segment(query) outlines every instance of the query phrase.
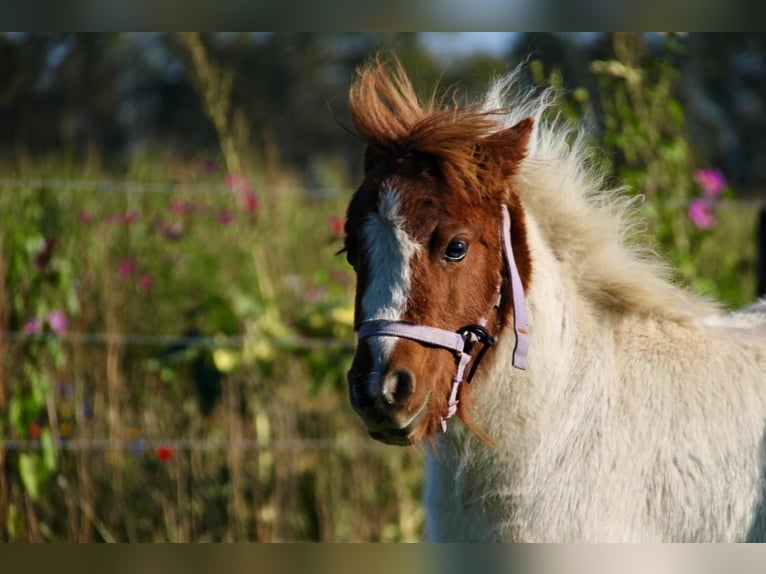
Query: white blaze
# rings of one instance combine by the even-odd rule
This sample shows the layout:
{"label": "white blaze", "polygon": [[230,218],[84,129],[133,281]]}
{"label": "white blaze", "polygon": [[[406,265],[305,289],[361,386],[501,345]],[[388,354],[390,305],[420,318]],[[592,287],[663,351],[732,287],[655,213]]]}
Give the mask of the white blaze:
{"label": "white blaze", "polygon": [[[403,220],[400,214],[400,200],[395,190],[387,185],[383,190],[379,200],[377,213],[370,214],[364,224],[363,230],[368,266],[368,280],[366,290],[362,298],[362,310],[365,320],[400,320],[403,316],[410,293],[411,275],[410,263],[419,246],[408,236],[403,227]],[[375,381],[381,374],[381,369],[388,362],[396,337],[377,336],[368,338],[368,344],[372,355],[374,376],[370,380]]]}

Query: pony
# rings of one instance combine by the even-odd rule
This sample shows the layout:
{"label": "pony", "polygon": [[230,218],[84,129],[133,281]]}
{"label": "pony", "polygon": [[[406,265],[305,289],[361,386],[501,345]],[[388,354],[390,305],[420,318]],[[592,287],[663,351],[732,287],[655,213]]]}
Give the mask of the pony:
{"label": "pony", "polygon": [[426,466],[424,493],[426,535],[433,541],[592,542],[760,541],[766,538],[764,431],[766,423],[766,301],[729,315],[720,306],[673,284],[668,266],[637,238],[637,210],[623,188],[610,186],[586,142],[584,131],[550,115],[558,94],[548,89],[522,90],[521,69],[495,80],[478,102],[462,105],[453,97],[419,97],[399,61],[376,58],[360,67],[349,91],[349,106],[354,129],[365,145],[363,180],[348,204],[343,251],[356,274],[355,318],[358,340],[348,375],[349,401],[372,438],[391,445],[425,445]]}

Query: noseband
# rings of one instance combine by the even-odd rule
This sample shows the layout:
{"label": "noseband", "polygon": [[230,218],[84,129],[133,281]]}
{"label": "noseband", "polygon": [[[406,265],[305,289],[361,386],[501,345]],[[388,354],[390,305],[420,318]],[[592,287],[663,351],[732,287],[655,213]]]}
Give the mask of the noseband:
{"label": "noseband", "polygon": [[[487,350],[496,343],[496,338],[489,333],[486,327],[488,313],[478,323],[465,326],[454,332],[431,326],[417,325],[403,321],[381,320],[371,320],[362,322],[359,327],[358,337],[360,341],[373,336],[388,336],[404,338],[449,350],[456,354],[457,365],[456,372],[449,397],[447,414],[440,419],[440,430],[445,433],[447,420],[456,414],[457,410],[459,386],[464,381],[470,383],[478,365]],[[513,308],[515,343],[513,355],[513,365],[520,369],[526,369],[529,345],[527,313],[523,287],[511,246],[511,221],[507,206],[502,205],[502,227],[501,231],[504,259],[510,280],[511,297]],[[464,379],[465,370],[472,357],[473,350],[478,341],[483,344],[467,377]],[[497,303],[490,310],[499,307],[503,297],[502,279],[498,289]]]}

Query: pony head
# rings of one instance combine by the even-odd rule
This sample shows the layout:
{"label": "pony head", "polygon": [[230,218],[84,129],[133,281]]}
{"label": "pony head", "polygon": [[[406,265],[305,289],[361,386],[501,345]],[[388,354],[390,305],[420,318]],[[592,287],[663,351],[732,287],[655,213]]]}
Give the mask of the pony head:
{"label": "pony head", "polygon": [[[450,105],[434,97],[421,102],[398,61],[387,65],[378,60],[360,70],[349,96],[353,124],[366,145],[363,181],[349,203],[345,227],[345,252],[356,273],[355,321],[358,326],[374,323],[426,326],[444,333],[457,333],[462,327],[479,324],[496,337],[514,318],[510,299],[504,296],[511,280],[503,258],[503,209],[507,209],[513,226],[512,245],[520,279],[526,289],[531,271],[522,208],[511,183],[526,153],[534,121],[529,117],[508,128],[502,124],[504,110],[486,111],[477,107]],[[480,430],[468,415],[468,386],[463,384],[451,405],[450,398],[460,353],[429,341],[378,330],[360,338],[348,377],[350,401],[373,438],[395,445],[409,445],[437,432],[451,407],[456,405],[457,415],[476,430]],[[478,373],[492,361],[492,353],[479,365],[480,345],[466,351],[466,375],[479,366]]]}

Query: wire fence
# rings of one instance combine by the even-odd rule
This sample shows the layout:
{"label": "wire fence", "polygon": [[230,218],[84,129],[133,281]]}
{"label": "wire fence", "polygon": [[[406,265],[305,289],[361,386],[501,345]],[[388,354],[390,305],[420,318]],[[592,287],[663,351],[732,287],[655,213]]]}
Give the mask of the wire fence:
{"label": "wire fence", "polygon": [[[140,194],[144,193],[161,194],[191,193],[202,194],[231,194],[237,186],[224,183],[150,182],[95,180],[35,179],[7,178],[0,178],[0,188],[4,187],[20,189],[53,190],[64,192],[71,191],[87,191],[107,193],[114,192],[129,194]],[[349,189],[318,187],[264,187],[258,186],[254,191],[263,195],[293,195],[306,196],[319,199],[346,196],[350,197],[353,191]]]}
{"label": "wire fence", "polygon": [[[112,439],[104,438],[82,439],[61,439],[54,439],[53,445],[60,451],[90,451],[113,452],[125,451],[135,454],[155,452],[159,449],[169,449],[174,452],[199,450],[200,451],[209,451],[233,449],[251,451],[287,451],[330,450],[368,448],[377,444],[371,440],[342,438],[287,438],[264,441],[247,439]],[[12,451],[42,451],[45,447],[45,443],[37,439],[0,439],[0,449]]]}
{"label": "wire fence", "polygon": [[[336,450],[353,448],[370,447],[372,441],[326,438],[291,438],[270,440],[232,439],[180,439],[162,438],[108,439],[104,438],[86,439],[55,438],[53,442],[56,449],[62,451],[90,451],[113,452],[123,451],[138,454],[165,449],[173,451],[210,450],[225,450],[232,449],[252,451],[279,451]],[[249,338],[240,336],[232,337],[184,336],[125,333],[82,333],[72,332],[57,334],[32,334],[16,331],[0,333],[0,341],[38,341],[55,340],[80,344],[111,344],[149,346],[195,346],[209,348],[242,348]],[[259,337],[258,340],[282,349],[299,349],[312,350],[327,348],[352,351],[354,347],[352,341],[328,338],[302,338],[284,339]],[[41,451],[45,446],[40,439],[0,439],[0,449],[11,451]]]}
{"label": "wire fence", "polygon": [[[54,340],[79,344],[116,344],[128,346],[193,346],[209,348],[241,348],[249,339],[243,336],[186,336],[151,334],[121,333],[89,333],[67,332],[59,334],[32,334],[21,331],[0,332],[0,343],[4,340],[17,342],[22,341],[45,341]],[[325,348],[330,348],[342,350],[353,350],[353,342],[330,338],[314,338],[302,337],[286,339],[282,338],[269,338],[259,337],[257,341],[266,343],[280,349],[298,349],[313,350]]]}
{"label": "wire fence", "polygon": [[[237,184],[209,182],[203,183],[179,182],[151,182],[100,180],[90,180],[0,177],[0,188],[7,187],[22,189],[74,191],[113,192],[131,194],[151,193],[156,194],[194,193],[199,194],[230,194],[236,190]],[[266,187],[258,186],[253,190],[260,195],[291,195],[311,197],[316,199],[350,197],[355,190],[348,188],[312,187]],[[725,209],[741,208],[754,209],[766,208],[766,194],[751,194],[744,197],[732,197],[717,199],[715,203],[717,207]],[[681,209],[688,207],[688,202],[678,199],[671,200],[656,198],[652,202]]]}

